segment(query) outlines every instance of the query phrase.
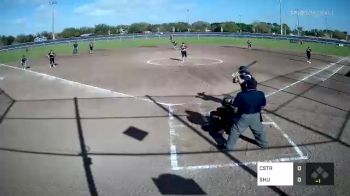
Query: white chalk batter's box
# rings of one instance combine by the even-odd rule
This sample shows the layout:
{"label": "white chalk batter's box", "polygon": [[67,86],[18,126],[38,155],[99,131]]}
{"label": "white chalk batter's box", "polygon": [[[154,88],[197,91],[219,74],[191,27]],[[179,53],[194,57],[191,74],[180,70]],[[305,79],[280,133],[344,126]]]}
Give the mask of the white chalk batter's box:
{"label": "white chalk batter's box", "polygon": [[270,148],[266,150],[260,149],[255,143],[254,136],[248,128],[237,142],[235,146],[235,150],[229,153],[241,163],[234,162],[226,155],[218,150],[212,145],[216,143],[211,137],[208,132],[204,131],[201,127],[206,115],[217,106],[205,104],[202,104],[189,104],[178,106],[169,106],[170,113],[169,115],[171,166],[173,170],[181,170],[185,169],[189,170],[214,168],[238,166],[242,164],[247,165],[257,164],[257,162],[267,162],[265,161],[278,162],[302,160],[309,158],[302,151],[282,129],[268,116],[264,114],[264,125],[269,143]]}

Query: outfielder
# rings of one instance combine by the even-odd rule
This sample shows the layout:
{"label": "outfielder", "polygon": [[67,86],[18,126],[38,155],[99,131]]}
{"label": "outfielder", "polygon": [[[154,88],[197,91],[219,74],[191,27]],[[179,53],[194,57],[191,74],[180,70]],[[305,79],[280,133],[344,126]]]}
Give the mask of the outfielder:
{"label": "outfielder", "polygon": [[48,53],[48,56],[50,68],[56,67],[55,59],[56,55],[54,51],[53,50],[49,50],[51,51]]}
{"label": "outfielder", "polygon": [[92,40],[89,44],[89,54],[92,54],[93,52],[93,48],[94,46]]}
{"label": "outfielder", "polygon": [[187,45],[185,45],[184,41],[180,47],[181,55],[182,57],[182,61],[183,63],[186,59],[187,62],[187,47],[188,49]]}
{"label": "outfielder", "polygon": [[23,53],[21,60],[21,65],[23,69],[29,68],[31,67],[27,66],[27,59]]}

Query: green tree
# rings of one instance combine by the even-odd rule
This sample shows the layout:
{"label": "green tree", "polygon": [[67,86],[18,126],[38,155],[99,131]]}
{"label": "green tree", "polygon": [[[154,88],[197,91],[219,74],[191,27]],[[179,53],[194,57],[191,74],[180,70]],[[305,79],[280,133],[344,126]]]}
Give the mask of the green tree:
{"label": "green tree", "polygon": [[164,23],[160,25],[160,31],[163,32],[173,32],[173,27],[175,28],[176,23]]}
{"label": "green tree", "polygon": [[105,24],[97,24],[99,25],[95,25],[95,34],[98,35],[107,35],[109,30],[110,30],[110,26]]}
{"label": "green tree", "polygon": [[255,27],[255,32],[258,33],[271,33],[272,31],[272,26],[268,24],[263,22],[258,22],[260,23],[256,23],[254,27]]}
{"label": "green tree", "polygon": [[73,28],[75,27],[71,27],[69,28],[65,28],[60,34],[60,36],[64,38],[77,37],[81,35],[83,33],[80,33],[79,29]]}
{"label": "green tree", "polygon": [[135,23],[131,24],[128,30],[129,33],[143,33],[144,31],[148,31],[150,26],[150,24],[148,23],[142,22],[140,23]]}
{"label": "green tree", "polygon": [[160,26],[162,25],[158,24],[151,24],[150,26],[149,24],[148,30],[152,32],[158,32],[158,28],[160,32],[161,30]]}
{"label": "green tree", "polygon": [[281,25],[283,26],[283,32],[287,35],[288,35],[292,32],[291,31],[290,27],[286,24]]}
{"label": "green tree", "polygon": [[237,24],[237,25],[240,29],[242,32],[248,32],[252,33],[253,31],[253,25],[252,24],[238,23]]}
{"label": "green tree", "polygon": [[1,37],[0,35],[0,45],[5,45],[6,40],[6,36],[2,35]]}
{"label": "green tree", "polygon": [[271,30],[271,33],[280,34],[281,33],[280,29],[280,25],[279,25],[276,23],[274,23],[271,25],[267,23],[267,24]]}
{"label": "green tree", "polygon": [[297,34],[301,36],[306,34],[305,33],[303,30],[303,27],[299,27],[301,26],[297,27]]}
{"label": "green tree", "polygon": [[15,37],[11,36],[1,36],[1,41],[3,45],[10,45],[15,41]]}
{"label": "green tree", "polygon": [[175,24],[175,28],[177,32],[187,32],[190,27],[191,26],[187,23],[183,22],[178,22],[176,23]]}
{"label": "green tree", "polygon": [[223,31],[226,32],[239,32],[240,28],[239,27],[236,23],[232,22],[226,22],[224,23],[223,24]]}
{"label": "green tree", "polygon": [[82,34],[93,34],[95,30],[93,27],[80,27],[79,29],[75,29],[79,32],[80,36]]}
{"label": "green tree", "polygon": [[200,32],[204,32],[205,30],[210,28],[210,23],[203,21],[199,21],[192,23],[191,28],[193,31]]}
{"label": "green tree", "polygon": [[342,32],[338,30],[334,30],[336,31],[333,31],[332,36],[333,38],[340,39],[346,39],[346,34],[347,36],[346,32]]}
{"label": "green tree", "polygon": [[37,34],[38,37],[45,37],[49,40],[50,39],[52,39],[51,33],[50,33],[46,31],[42,31],[42,32]]}
{"label": "green tree", "polygon": [[19,43],[23,43],[32,42],[34,41],[34,36],[30,34],[31,35],[27,35],[22,34],[18,35],[17,35],[15,39],[15,42]]}
{"label": "green tree", "polygon": [[224,25],[221,23],[214,23],[210,24],[210,27],[213,32],[221,32],[221,27]]}
{"label": "green tree", "polygon": [[117,32],[118,34],[122,33],[121,30],[125,32],[127,32],[129,27],[128,25],[118,25],[116,26]]}

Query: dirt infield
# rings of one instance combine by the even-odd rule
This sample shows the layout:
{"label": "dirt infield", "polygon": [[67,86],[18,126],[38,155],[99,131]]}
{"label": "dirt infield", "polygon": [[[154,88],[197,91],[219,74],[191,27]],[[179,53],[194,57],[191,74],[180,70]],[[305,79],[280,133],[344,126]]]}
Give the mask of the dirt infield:
{"label": "dirt infield", "polygon": [[[91,55],[85,53],[78,56],[58,56],[56,61],[59,65],[54,69],[50,69],[46,58],[44,56],[41,60],[34,62],[30,62],[33,66],[31,70],[40,72],[78,82],[104,88],[137,96],[151,95],[155,96],[180,95],[194,95],[199,92],[205,92],[209,94],[220,94],[234,91],[239,88],[231,84],[232,73],[237,70],[239,66],[257,60],[257,63],[251,70],[259,81],[263,81],[298,70],[309,67],[305,62],[305,56],[293,53],[273,53],[268,51],[258,50],[249,50],[228,46],[190,46],[189,51],[189,61],[184,63],[177,61],[181,59],[180,52],[171,48],[164,46],[159,47],[143,47],[98,51]],[[322,56],[315,56],[312,66],[319,67],[337,60]],[[199,69],[195,66],[201,65]]]}
{"label": "dirt infield", "polygon": [[[150,195],[171,194],[244,195],[346,195],[350,186],[347,175],[350,171],[348,166],[350,141],[350,78],[344,75],[350,71],[349,59],[318,55],[313,58],[312,64],[307,64],[304,54],[279,52],[253,49],[249,50],[231,46],[189,46],[189,61],[180,63],[180,52],[165,46],[156,46],[97,51],[93,54],[80,54],[76,56],[58,56],[56,68],[50,69],[46,57],[31,63],[31,70],[23,70],[6,65],[0,65],[0,86],[14,101],[10,108],[8,98],[2,109],[0,128],[0,195],[44,195],[48,192],[52,195],[93,195],[94,191],[101,195]],[[221,152],[216,149],[213,139],[201,128],[209,111],[218,106],[225,95],[234,96],[239,87],[233,84],[231,75],[238,67],[254,60],[258,62],[250,69],[259,82],[259,87],[267,96],[268,104],[263,116],[269,142],[270,150],[261,150],[254,144],[253,135],[247,129],[233,152]],[[256,165],[257,161],[269,161],[334,162],[336,166],[335,186],[257,187],[256,182]]]}

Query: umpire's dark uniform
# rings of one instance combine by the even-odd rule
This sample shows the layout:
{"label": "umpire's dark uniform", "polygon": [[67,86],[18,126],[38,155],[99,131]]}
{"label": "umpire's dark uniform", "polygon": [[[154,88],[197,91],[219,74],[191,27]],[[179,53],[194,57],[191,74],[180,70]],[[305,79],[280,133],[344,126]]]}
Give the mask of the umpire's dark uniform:
{"label": "umpire's dark uniform", "polygon": [[232,105],[241,115],[241,116],[238,122],[232,126],[230,134],[227,143],[226,147],[228,150],[232,150],[235,144],[241,133],[243,133],[248,127],[251,129],[258,144],[262,148],[267,148],[268,144],[266,138],[265,132],[260,118],[260,113],[262,109],[266,104],[265,94],[261,91],[256,90],[256,85],[252,85],[248,85],[248,89],[237,94],[234,100]]}

